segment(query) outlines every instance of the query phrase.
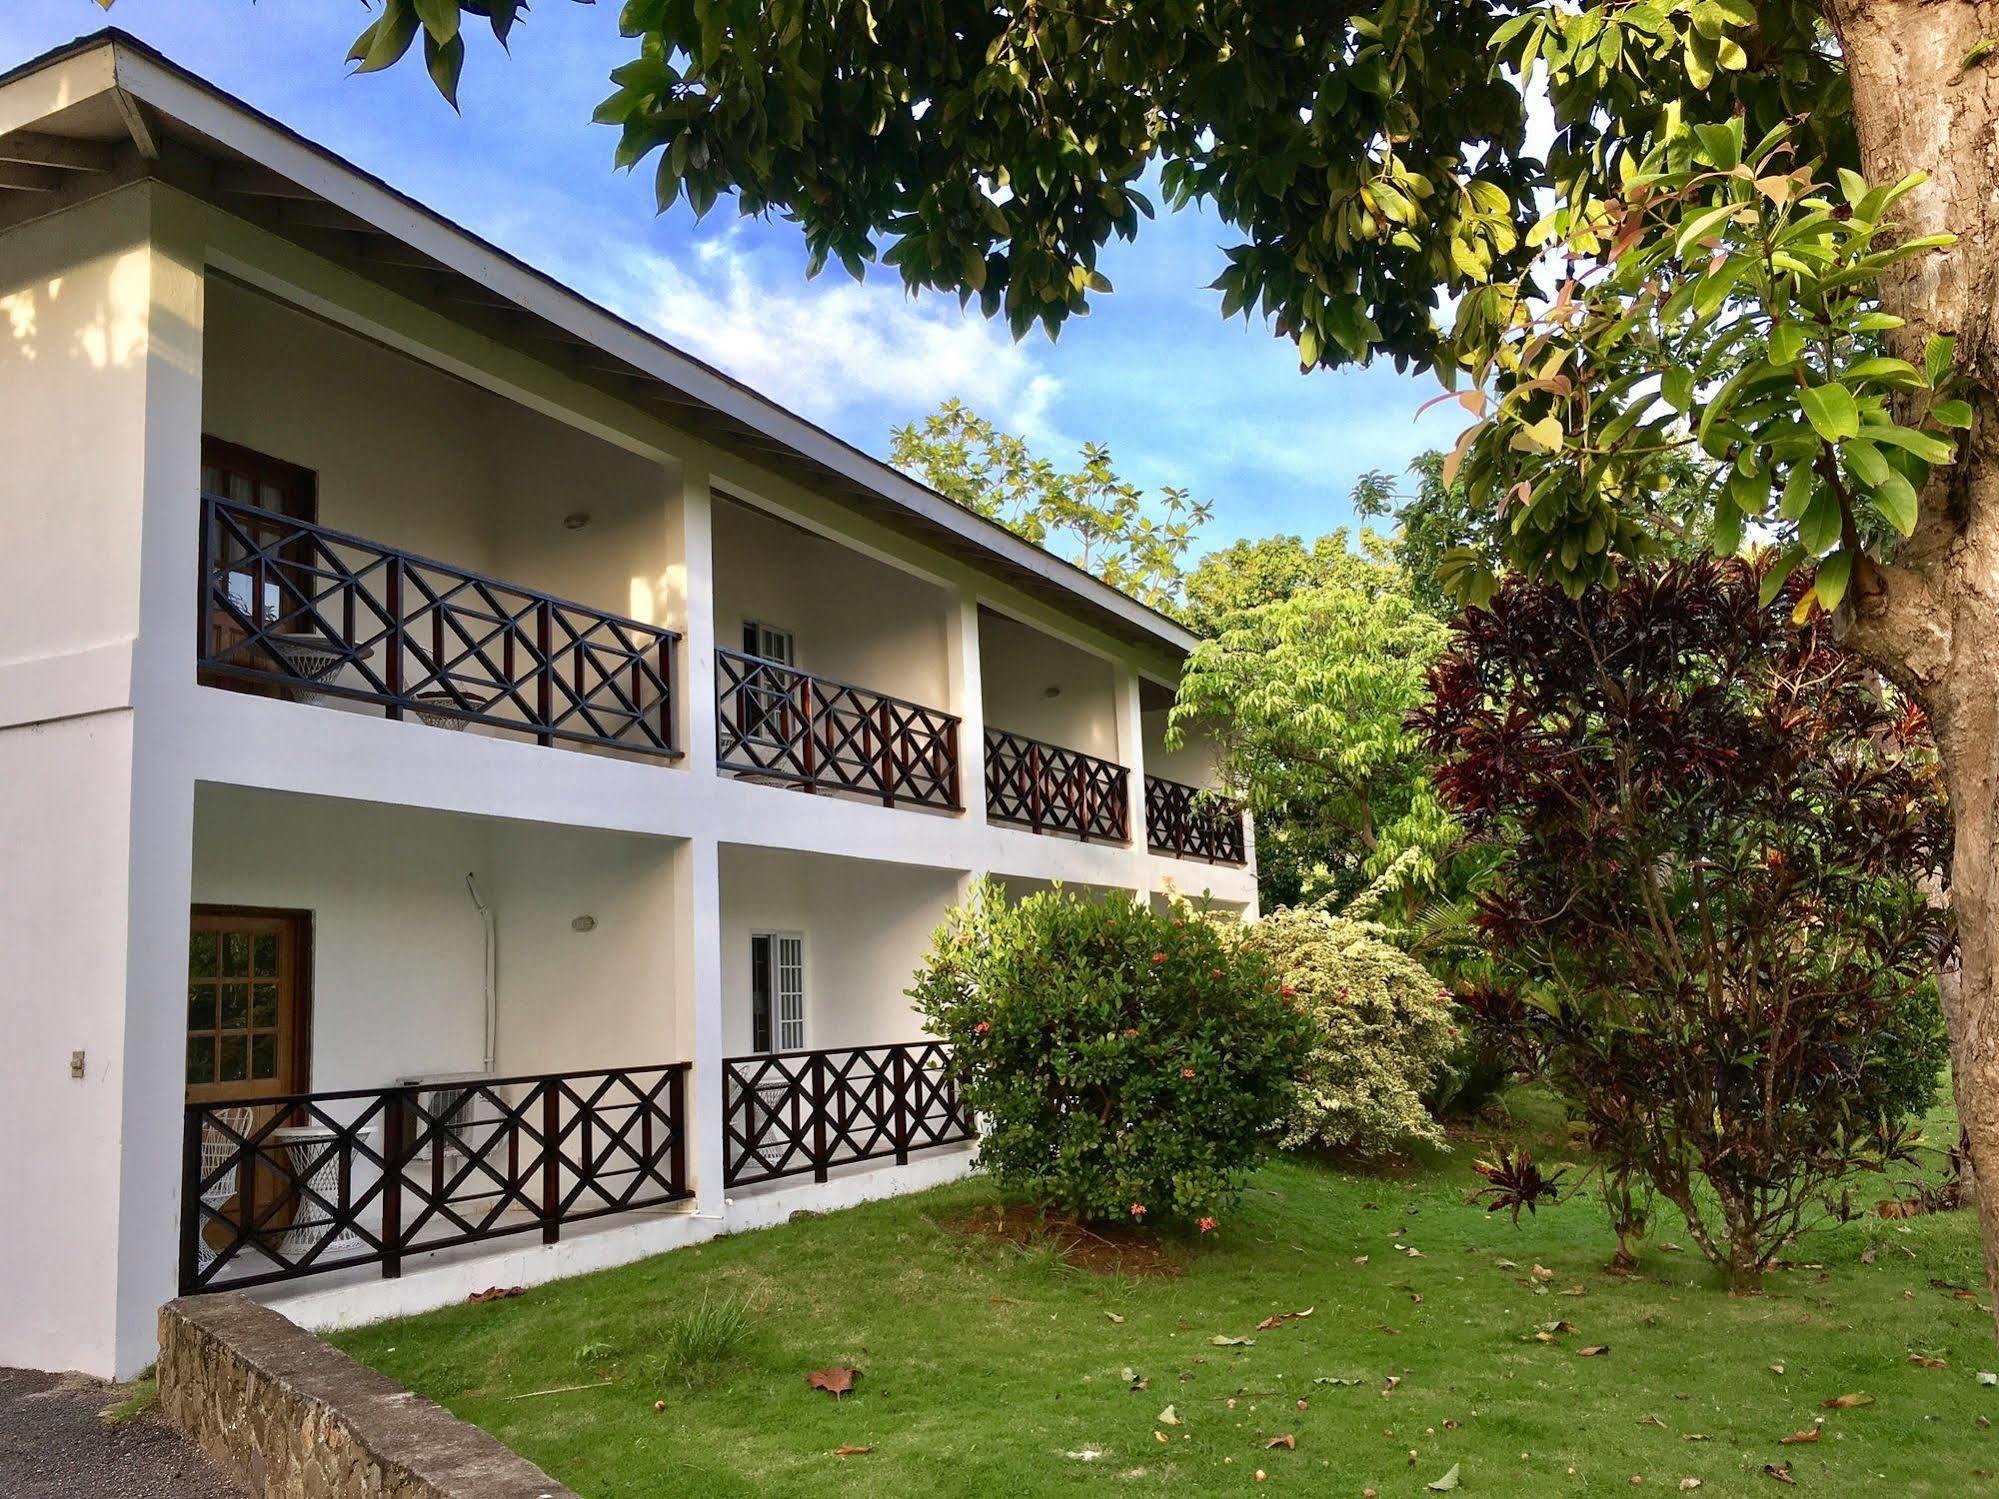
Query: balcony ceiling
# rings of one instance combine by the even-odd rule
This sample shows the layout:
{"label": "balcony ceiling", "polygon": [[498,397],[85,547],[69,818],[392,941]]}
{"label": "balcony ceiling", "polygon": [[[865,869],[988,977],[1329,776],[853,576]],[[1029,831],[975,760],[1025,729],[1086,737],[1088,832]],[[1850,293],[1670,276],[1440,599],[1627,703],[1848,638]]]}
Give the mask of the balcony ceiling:
{"label": "balcony ceiling", "polygon": [[124,32],[107,29],[0,74],[0,231],[144,178],[161,179],[414,300],[438,308],[496,343],[513,347],[876,521],[892,526],[1121,639],[1179,659],[1195,641],[1183,627],[961,506],[546,276],[184,69]]}

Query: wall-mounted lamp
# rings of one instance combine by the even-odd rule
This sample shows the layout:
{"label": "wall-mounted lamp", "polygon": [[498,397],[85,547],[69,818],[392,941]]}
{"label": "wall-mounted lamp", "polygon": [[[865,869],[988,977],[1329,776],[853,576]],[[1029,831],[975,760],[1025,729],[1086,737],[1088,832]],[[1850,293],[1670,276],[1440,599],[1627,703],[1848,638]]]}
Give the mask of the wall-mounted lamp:
{"label": "wall-mounted lamp", "polygon": [[585,914],[574,917],[570,924],[573,931],[580,933],[588,933],[595,930],[598,924],[596,918],[592,915]]}
{"label": "wall-mounted lamp", "polygon": [[1043,694],[1044,698],[1051,700],[1061,697],[1062,689],[1059,685],[1051,685],[1044,688]]}
{"label": "wall-mounted lamp", "polygon": [[566,530],[575,531],[582,529],[588,524],[591,518],[589,512],[571,512],[563,518],[562,525]]}

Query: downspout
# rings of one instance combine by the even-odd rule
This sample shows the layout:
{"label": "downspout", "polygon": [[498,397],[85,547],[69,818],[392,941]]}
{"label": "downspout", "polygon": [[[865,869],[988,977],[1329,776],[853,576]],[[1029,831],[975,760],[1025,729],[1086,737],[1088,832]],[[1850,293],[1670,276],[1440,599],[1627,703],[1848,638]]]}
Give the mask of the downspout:
{"label": "downspout", "polygon": [[483,1075],[492,1076],[496,1070],[498,1016],[496,927],[494,915],[481,898],[473,874],[467,873],[466,884],[471,900],[481,919],[484,936],[484,1026]]}

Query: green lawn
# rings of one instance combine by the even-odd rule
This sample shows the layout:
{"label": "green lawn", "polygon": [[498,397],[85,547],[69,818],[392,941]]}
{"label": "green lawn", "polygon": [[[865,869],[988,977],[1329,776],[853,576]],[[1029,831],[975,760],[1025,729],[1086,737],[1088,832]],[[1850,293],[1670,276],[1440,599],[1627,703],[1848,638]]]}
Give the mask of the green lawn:
{"label": "green lawn", "polygon": [[[1069,1268],[1049,1252],[970,1242],[942,1225],[993,1199],[976,1181],[729,1239],[487,1305],[461,1307],[340,1336],[346,1350],[488,1429],[584,1495],[997,1495],[1137,1491],[1416,1495],[1456,1466],[1464,1494],[1548,1495],[1667,1490],[1698,1477],[1703,1495],[1781,1493],[1762,1466],[1789,1460],[1799,1493],[1945,1495],[1999,1491],[1999,1396],[1974,1375],[1999,1366],[1987,1312],[1952,1291],[1979,1279],[1976,1227],[1967,1213],[1817,1230],[1760,1298],[1732,1299],[1714,1287],[1695,1255],[1661,1249],[1685,1233],[1662,1221],[1639,1279],[1619,1282],[1601,1271],[1611,1245],[1594,1203],[1579,1200],[1514,1228],[1466,1203],[1472,1145],[1392,1174],[1362,1175],[1295,1160],[1267,1167],[1218,1234],[1169,1247],[1186,1269],[1179,1279],[1105,1276]],[[732,1358],[690,1366],[667,1351],[692,1341],[686,1312],[746,1307],[749,1329]],[[856,1392],[840,1401],[806,1386],[805,1372],[839,1362],[863,1370]],[[1863,1408],[1823,1410],[1827,1399],[1861,1391],[1877,1399]],[[1823,1422],[1817,1443],[1780,1447],[1778,1438]],[[1311,1308],[1310,1316],[1257,1332],[1260,1319]],[[1571,1322],[1551,1345],[1533,1340],[1539,1325]],[[1277,1434],[1295,1435],[1296,1450],[1264,1450]],[[1909,1363],[1911,1353],[1948,1361],[1942,1369]],[[511,1398],[604,1380],[598,1388]]]}

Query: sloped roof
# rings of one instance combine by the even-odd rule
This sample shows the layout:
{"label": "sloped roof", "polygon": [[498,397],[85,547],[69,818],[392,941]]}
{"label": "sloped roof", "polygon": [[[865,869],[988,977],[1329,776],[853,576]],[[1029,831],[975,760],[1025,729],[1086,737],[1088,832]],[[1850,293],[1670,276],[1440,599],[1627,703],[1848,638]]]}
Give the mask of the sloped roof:
{"label": "sloped roof", "polygon": [[864,452],[751,388],[588,299],[191,72],[126,32],[107,28],[0,74],[0,231],[141,177],[159,177],[422,302],[447,305],[454,317],[501,342],[530,347],[535,356],[826,496],[966,561],[1121,639],[1183,657],[1195,640],[1183,626]]}

